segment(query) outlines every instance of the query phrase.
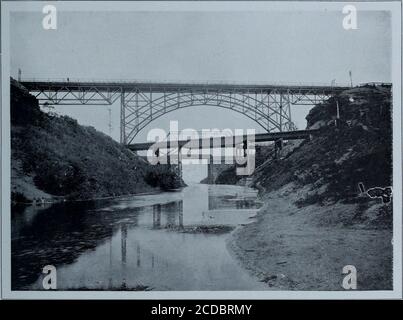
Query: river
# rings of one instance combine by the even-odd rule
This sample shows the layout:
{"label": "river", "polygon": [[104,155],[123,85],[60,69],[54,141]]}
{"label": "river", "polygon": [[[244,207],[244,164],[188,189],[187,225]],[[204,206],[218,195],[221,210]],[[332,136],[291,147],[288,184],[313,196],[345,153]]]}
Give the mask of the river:
{"label": "river", "polygon": [[230,232],[239,225],[251,222],[259,206],[256,191],[247,187],[235,186],[193,184],[177,192],[166,192],[115,199],[86,202],[68,202],[39,207],[30,206],[13,215],[12,224],[12,290],[42,290],[42,268],[46,265],[54,265],[57,269],[57,290],[64,290],[257,290],[264,289],[264,285],[248,274],[228,251],[226,245]]}

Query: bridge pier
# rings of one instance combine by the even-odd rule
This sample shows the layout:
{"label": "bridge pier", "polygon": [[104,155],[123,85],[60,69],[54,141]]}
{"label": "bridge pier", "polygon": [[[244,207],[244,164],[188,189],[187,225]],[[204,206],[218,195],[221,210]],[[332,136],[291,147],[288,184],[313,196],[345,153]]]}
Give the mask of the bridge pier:
{"label": "bridge pier", "polygon": [[234,166],[234,164],[227,164],[224,162],[218,163],[214,163],[212,154],[210,157],[209,161],[207,165],[207,174],[208,172],[207,179],[207,184],[215,184],[215,182],[217,178],[221,172]]}
{"label": "bridge pier", "polygon": [[208,164],[208,180],[207,178],[208,184],[214,184],[215,180],[215,179],[213,171],[213,157],[211,154],[210,157]]}

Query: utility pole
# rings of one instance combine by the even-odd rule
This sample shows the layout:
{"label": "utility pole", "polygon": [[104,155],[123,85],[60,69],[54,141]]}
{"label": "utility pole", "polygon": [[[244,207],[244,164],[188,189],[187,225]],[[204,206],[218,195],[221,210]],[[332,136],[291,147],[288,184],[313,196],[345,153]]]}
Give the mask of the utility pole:
{"label": "utility pole", "polygon": [[21,72],[22,74],[20,67],[18,70],[18,81],[21,82]]}

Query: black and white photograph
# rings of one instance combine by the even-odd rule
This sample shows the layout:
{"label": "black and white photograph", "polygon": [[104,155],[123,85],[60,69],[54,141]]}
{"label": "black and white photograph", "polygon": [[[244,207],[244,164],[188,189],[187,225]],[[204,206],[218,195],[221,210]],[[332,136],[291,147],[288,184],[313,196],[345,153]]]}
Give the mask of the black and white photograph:
{"label": "black and white photograph", "polygon": [[174,298],[312,299],[401,298],[402,204],[401,63],[401,2],[251,1],[98,1],[1,1],[2,92],[2,213],[2,298],[130,298]]}

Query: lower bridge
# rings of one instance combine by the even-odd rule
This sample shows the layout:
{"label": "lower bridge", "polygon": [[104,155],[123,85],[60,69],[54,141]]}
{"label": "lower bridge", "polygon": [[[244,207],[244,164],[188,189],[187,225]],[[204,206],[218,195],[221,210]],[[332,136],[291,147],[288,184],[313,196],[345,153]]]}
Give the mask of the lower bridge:
{"label": "lower bridge", "polygon": [[313,129],[311,130],[300,130],[280,132],[262,133],[252,135],[248,134],[236,136],[207,137],[195,139],[187,139],[172,141],[167,140],[159,142],[150,142],[129,144],[128,148],[133,151],[149,150],[150,148],[157,149],[167,149],[178,148],[195,149],[218,148],[222,148],[235,147],[239,144],[249,141],[256,143],[283,140],[297,140],[310,138],[313,134],[317,133],[320,129]]}
{"label": "lower bridge", "polygon": [[[256,144],[266,142],[274,142],[275,150],[275,157],[278,150],[282,148],[283,141],[293,140],[310,139],[316,134],[320,133],[320,129],[314,129],[310,130],[301,130],[271,133],[249,134],[234,136],[229,136],[207,137],[195,139],[174,139],[156,142],[149,142],[132,144],[128,145],[129,149],[136,152],[141,151],[151,150],[151,156],[157,155],[159,158],[164,153],[166,163],[156,163],[159,165],[168,165],[182,177],[182,149],[192,150],[197,150],[196,156],[187,154],[184,159],[207,159],[208,173],[206,182],[210,184],[214,183],[215,179],[221,171],[226,169],[233,165],[233,161],[228,164],[228,158],[220,156],[218,157],[213,156],[213,149],[236,148],[240,146],[244,151],[244,156],[248,155],[248,149]],[[200,151],[203,149],[207,149],[211,150],[207,154]],[[146,160],[150,160],[146,156],[142,156]]]}

